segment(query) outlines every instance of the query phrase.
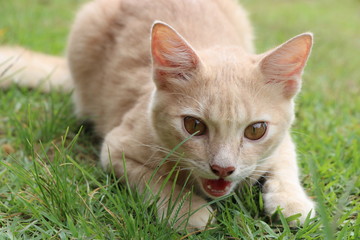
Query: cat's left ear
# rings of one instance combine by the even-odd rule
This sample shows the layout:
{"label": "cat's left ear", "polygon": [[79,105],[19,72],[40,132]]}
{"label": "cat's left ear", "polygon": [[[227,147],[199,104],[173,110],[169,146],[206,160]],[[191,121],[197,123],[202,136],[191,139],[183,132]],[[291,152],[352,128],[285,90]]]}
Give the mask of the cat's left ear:
{"label": "cat's left ear", "polygon": [[159,21],[157,21],[153,24],[151,36],[151,48],[154,76],[154,80],[158,88],[167,88],[169,81],[180,80],[182,81],[189,80],[199,64],[200,60],[194,50],[178,32],[168,25]]}
{"label": "cat's left ear", "polygon": [[275,84],[280,87],[285,98],[289,99],[295,96],[299,91],[301,87],[301,77],[308,58],[310,54],[313,42],[313,35],[310,33],[304,33],[293,38],[278,47],[267,54],[265,56],[260,63],[260,69],[265,78],[267,84]]}

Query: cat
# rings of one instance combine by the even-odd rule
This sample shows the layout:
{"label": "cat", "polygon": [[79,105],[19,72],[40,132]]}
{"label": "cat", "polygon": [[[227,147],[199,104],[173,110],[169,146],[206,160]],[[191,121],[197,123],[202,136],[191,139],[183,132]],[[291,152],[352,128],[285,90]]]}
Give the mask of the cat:
{"label": "cat", "polygon": [[[123,158],[125,158],[127,178],[131,186],[141,192],[148,188],[155,194],[159,192],[158,213],[160,217],[166,215],[172,190],[175,197],[180,194],[185,184],[185,192],[194,189],[191,201],[187,198],[179,210],[179,217],[195,211],[189,218],[188,228],[204,229],[212,221],[214,212],[205,199],[226,196],[238,188],[244,181],[257,182],[262,175],[267,179],[262,188],[266,213],[272,214],[280,207],[285,217],[301,212],[300,223],[304,222],[309,213],[314,216],[314,203],[306,194],[300,183],[295,148],[289,130],[294,119],[294,99],[301,87],[301,77],[313,44],[312,33],[303,33],[275,48],[261,54],[254,53],[252,28],[245,10],[234,0],[95,0],[86,4],[78,13],[69,37],[67,56],[68,68],[64,59],[44,55],[19,48],[0,47],[0,58],[5,64],[0,65],[0,72],[5,80],[1,83],[3,88],[14,78],[23,85],[32,86],[43,78],[42,88],[46,91],[56,88],[67,91],[74,88],[74,100],[77,117],[91,120],[95,125],[95,132],[104,139],[101,151],[101,163],[104,169],[113,170],[119,179],[125,175]],[[170,179],[162,189],[162,181],[175,166],[178,170],[179,177]],[[176,151],[161,165],[162,160],[176,147]],[[154,169],[162,165],[153,177]]]}

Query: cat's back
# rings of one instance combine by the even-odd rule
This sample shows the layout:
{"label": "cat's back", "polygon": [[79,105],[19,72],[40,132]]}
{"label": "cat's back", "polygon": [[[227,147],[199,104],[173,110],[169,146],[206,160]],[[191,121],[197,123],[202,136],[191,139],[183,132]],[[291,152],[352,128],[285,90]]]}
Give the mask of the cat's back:
{"label": "cat's back", "polygon": [[173,27],[197,50],[210,47],[216,45],[234,45],[241,46],[248,51],[253,51],[252,38],[252,30],[245,11],[235,0],[94,0],[84,7],[79,13],[71,34],[70,41],[75,37],[79,44],[92,46],[95,50],[101,48],[101,50],[111,49],[111,54],[116,53],[112,47],[117,47],[116,52],[127,54],[131,52],[134,58],[136,56],[134,51],[139,50],[149,55],[150,51],[150,31],[152,23],[156,20],[165,22]]}
{"label": "cat's back", "polygon": [[131,31],[128,32],[134,32],[134,27],[137,27],[144,34],[134,38],[142,37],[145,34],[149,35],[151,25],[156,19],[167,23],[176,29],[183,37],[189,41],[192,46],[198,50],[202,48],[207,48],[213,45],[240,45],[249,50],[252,50],[252,37],[251,28],[247,18],[246,13],[236,1],[232,0],[137,0],[120,0],[120,8],[123,14],[118,20]]}
{"label": "cat's back", "polygon": [[118,124],[125,113],[134,107],[140,96],[148,94],[154,86],[151,81],[150,34],[151,24],[156,20],[166,22],[176,29],[196,50],[200,50],[219,45],[235,45],[243,47],[247,51],[253,51],[251,28],[244,10],[233,0],[95,0],[85,5],[78,14],[69,38],[68,57],[70,67],[75,84],[75,102],[79,115],[88,116],[94,118],[99,128],[98,132],[102,135]]}

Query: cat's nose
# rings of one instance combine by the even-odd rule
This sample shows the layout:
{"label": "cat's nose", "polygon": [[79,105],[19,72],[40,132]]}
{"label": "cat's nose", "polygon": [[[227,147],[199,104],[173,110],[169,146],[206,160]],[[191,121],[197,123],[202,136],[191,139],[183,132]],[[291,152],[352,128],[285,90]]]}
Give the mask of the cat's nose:
{"label": "cat's nose", "polygon": [[224,168],[217,165],[210,165],[212,172],[216,175],[222,178],[224,178],[231,175],[235,170],[235,167],[228,167]]}

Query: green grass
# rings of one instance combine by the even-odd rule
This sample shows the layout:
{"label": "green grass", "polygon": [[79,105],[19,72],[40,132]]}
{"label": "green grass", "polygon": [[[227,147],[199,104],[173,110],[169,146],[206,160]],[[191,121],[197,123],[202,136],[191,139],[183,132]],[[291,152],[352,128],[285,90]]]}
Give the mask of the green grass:
{"label": "green grass", "polygon": [[[246,187],[239,193],[226,200],[217,203],[217,224],[211,225],[208,230],[196,233],[176,232],[156,217],[156,208],[151,201],[120,184],[110,175],[105,174],[97,165],[99,145],[93,136],[80,128],[73,115],[70,95],[58,93],[46,94],[13,86],[0,93],[0,239],[210,239],[360,239],[360,219],[358,215],[360,208],[360,78],[358,50],[360,46],[359,18],[360,2],[348,0],[344,1],[326,0],[313,1],[303,0],[292,1],[280,0],[267,1],[253,0],[242,0],[249,11],[255,27],[257,48],[260,52],[275,46],[300,32],[310,31],[315,34],[315,45],[304,76],[303,89],[297,100],[297,120],[293,129],[293,135],[298,147],[299,162],[302,172],[302,182],[310,196],[317,202],[318,214],[315,219],[308,219],[303,227],[290,228],[282,215],[279,222],[264,216],[262,200],[258,187]],[[84,1],[64,0],[0,0],[0,44],[15,44],[25,46],[35,50],[53,54],[64,53],[67,33],[77,7]]]}

